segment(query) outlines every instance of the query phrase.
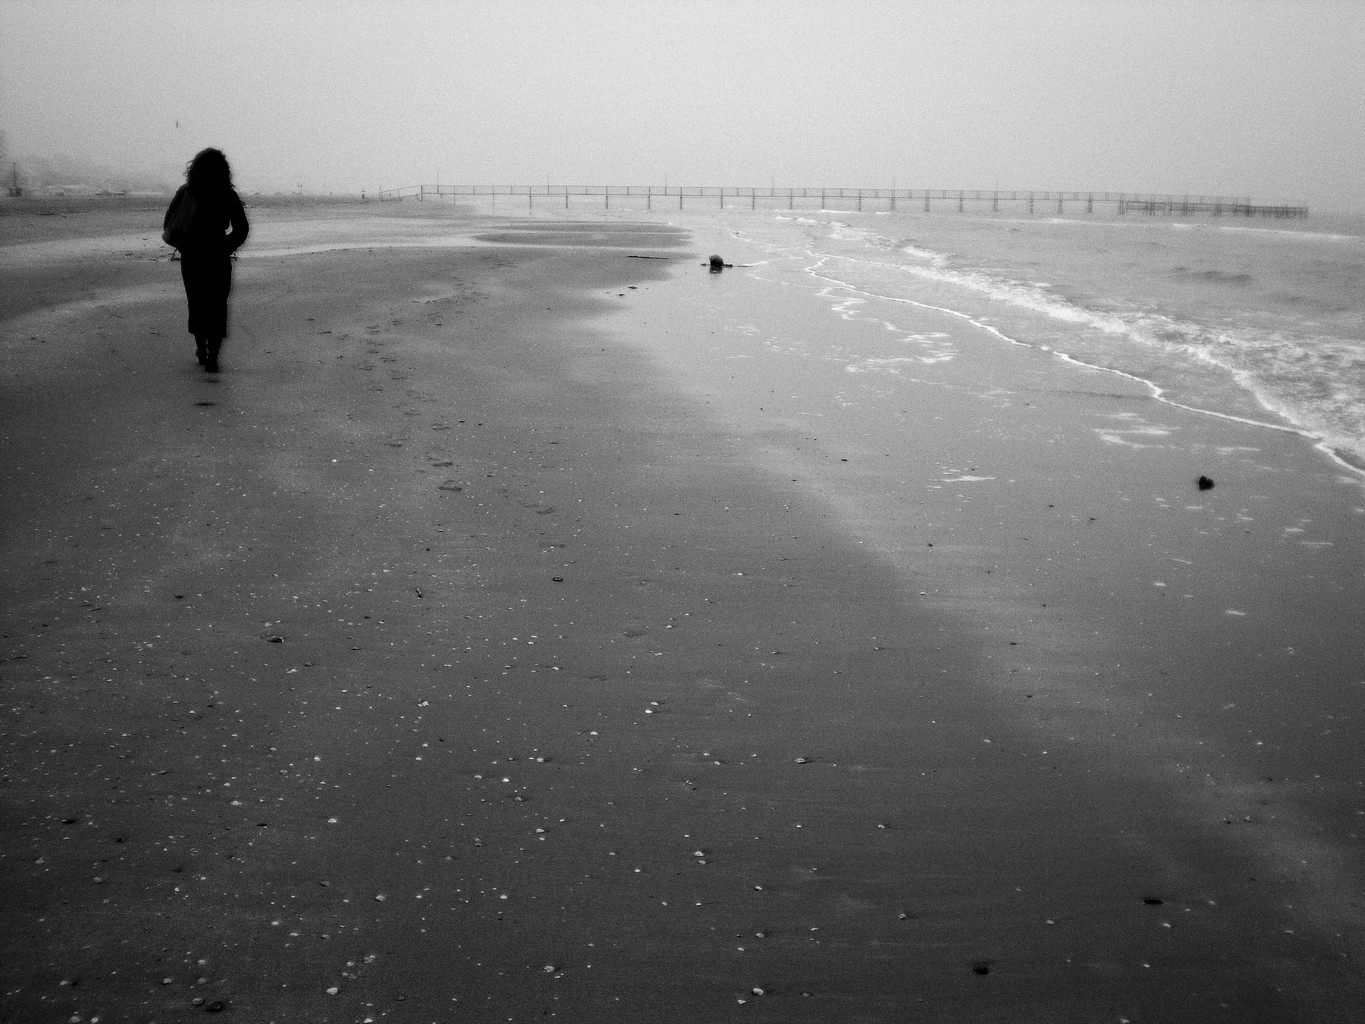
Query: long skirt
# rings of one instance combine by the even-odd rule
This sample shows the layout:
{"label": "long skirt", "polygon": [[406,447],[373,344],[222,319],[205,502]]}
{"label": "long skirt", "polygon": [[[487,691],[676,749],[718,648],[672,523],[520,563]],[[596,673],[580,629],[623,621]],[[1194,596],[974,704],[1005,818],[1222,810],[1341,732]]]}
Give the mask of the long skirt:
{"label": "long skirt", "polygon": [[228,318],[227,309],[232,280],[232,262],[230,257],[217,255],[195,255],[182,253],[181,270],[188,306],[188,331],[197,338],[220,340],[226,338],[228,333]]}

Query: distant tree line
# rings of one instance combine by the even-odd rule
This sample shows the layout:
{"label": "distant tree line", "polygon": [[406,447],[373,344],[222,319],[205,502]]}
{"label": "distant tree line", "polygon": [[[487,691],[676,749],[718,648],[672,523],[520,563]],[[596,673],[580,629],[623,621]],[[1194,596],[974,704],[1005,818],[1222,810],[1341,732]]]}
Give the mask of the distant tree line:
{"label": "distant tree line", "polygon": [[4,134],[0,131],[0,179],[7,188],[16,184],[26,192],[62,192],[85,193],[114,192],[171,192],[175,189],[163,172],[122,169],[88,159],[64,155],[49,156],[31,155],[16,159],[10,155]]}

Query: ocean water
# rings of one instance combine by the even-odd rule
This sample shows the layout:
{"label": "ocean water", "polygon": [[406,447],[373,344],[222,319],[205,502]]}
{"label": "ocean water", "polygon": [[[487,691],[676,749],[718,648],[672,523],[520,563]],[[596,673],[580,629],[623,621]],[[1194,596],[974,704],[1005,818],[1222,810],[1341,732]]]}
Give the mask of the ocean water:
{"label": "ocean water", "polygon": [[[1001,343],[1032,346],[1140,381],[1164,402],[1305,435],[1345,468],[1365,473],[1365,216],[1291,220],[1174,219],[1158,216],[1013,217],[1004,215],[873,213],[798,211],[731,212],[725,222],[732,236],[755,245],[775,263],[799,268],[836,303],[853,295],[934,308],[960,316],[996,335]],[[882,371],[953,360],[953,339],[907,336],[903,357],[879,363]]]}

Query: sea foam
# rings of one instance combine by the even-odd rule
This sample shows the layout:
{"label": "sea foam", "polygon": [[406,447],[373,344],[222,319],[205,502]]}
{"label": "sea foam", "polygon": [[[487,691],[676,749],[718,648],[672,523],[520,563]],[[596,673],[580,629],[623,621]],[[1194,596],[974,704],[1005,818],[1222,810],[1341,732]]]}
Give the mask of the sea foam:
{"label": "sea foam", "polygon": [[1365,256],[1365,235],[1152,221],[1000,220],[942,217],[901,218],[907,236],[891,237],[888,218],[872,219],[875,228],[832,219],[811,249],[811,273],[823,282],[892,301],[911,301],[960,315],[1008,342],[1029,345],[1146,382],[1165,401],[1211,414],[1307,434],[1352,468],[1365,467],[1365,307],[1357,291]]}

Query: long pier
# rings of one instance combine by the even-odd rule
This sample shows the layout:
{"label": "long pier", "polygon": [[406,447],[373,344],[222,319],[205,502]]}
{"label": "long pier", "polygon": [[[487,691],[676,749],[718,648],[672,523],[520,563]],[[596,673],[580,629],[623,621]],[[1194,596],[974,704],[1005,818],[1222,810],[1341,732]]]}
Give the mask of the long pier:
{"label": "long pier", "polygon": [[606,209],[642,203],[645,209],[686,208],[687,202],[729,207],[804,209],[921,209],[925,212],[980,210],[1038,213],[1088,213],[1110,208],[1117,214],[1176,215],[1208,214],[1220,216],[1307,218],[1308,206],[1256,204],[1247,196],[1225,196],[1079,191],[910,189],[833,187],[759,187],[632,185],[534,185],[485,186],[437,184],[383,189],[376,194],[381,201],[409,199],[457,202],[487,200],[495,209],[500,199],[507,204],[534,209],[537,202],[559,201],[568,209],[572,200],[600,202]]}

